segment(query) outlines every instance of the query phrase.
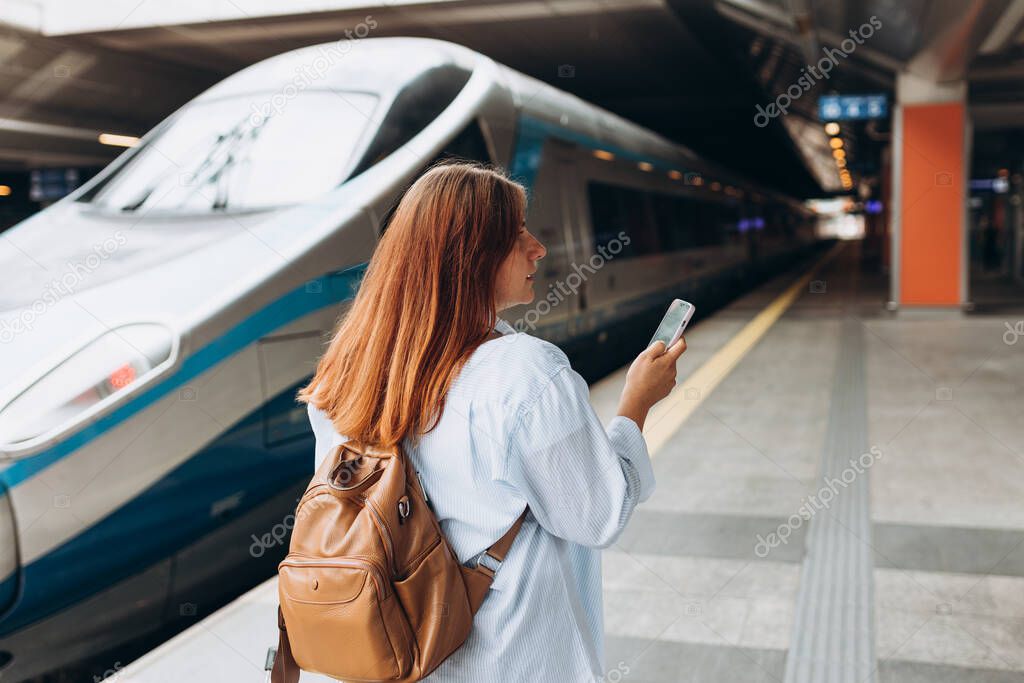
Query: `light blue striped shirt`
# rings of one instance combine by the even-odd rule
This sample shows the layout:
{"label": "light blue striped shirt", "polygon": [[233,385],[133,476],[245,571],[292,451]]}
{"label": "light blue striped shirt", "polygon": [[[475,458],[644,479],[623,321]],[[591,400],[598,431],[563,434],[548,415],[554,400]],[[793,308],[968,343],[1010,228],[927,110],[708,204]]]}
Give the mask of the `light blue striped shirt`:
{"label": "light blue striped shirt", "polygon": [[[504,533],[527,505],[531,510],[477,615],[469,639],[424,681],[474,683],[501,681],[586,682],[604,679],[604,653],[600,548],[609,546],[621,533],[637,503],[648,499],[656,486],[646,444],[636,422],[618,415],[604,429],[590,404],[588,386],[556,345],[515,330],[500,318],[495,328],[503,335],[478,346],[452,385],[439,424],[413,448],[405,443],[439,523],[460,561],[473,560]],[[315,460],[317,467],[331,448],[344,441],[323,412],[310,405],[308,414],[316,436]]]}

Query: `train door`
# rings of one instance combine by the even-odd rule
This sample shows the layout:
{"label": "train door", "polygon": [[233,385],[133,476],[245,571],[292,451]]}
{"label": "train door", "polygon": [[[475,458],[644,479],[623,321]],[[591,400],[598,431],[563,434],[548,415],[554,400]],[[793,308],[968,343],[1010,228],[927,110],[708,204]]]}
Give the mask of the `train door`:
{"label": "train door", "polygon": [[[640,169],[638,165],[587,155],[577,167],[582,179],[577,193],[584,217],[580,223],[588,228],[588,253],[584,258],[591,272],[587,285],[587,309],[581,320],[581,334],[595,333],[600,343],[608,339],[607,331],[617,324],[647,313],[648,308],[664,308],[671,293],[686,276],[687,270],[680,261],[680,253],[661,243],[664,230],[660,229],[655,193],[672,191],[671,181]],[[636,323],[644,326],[649,321],[641,320]]]}
{"label": "train door", "polygon": [[573,145],[555,142],[552,146],[552,159],[557,169],[559,187],[561,195],[563,222],[563,232],[566,250],[565,289],[573,294],[569,307],[568,334],[574,338],[580,334],[580,318],[588,308],[590,275],[586,263],[592,251],[589,228],[586,222],[586,209],[583,199],[583,190],[578,169],[579,148]]}
{"label": "train door", "polygon": [[530,304],[514,307],[502,313],[502,317],[519,330],[559,343],[573,335],[572,324],[581,304],[581,292],[577,277],[573,276],[576,254],[579,250],[578,223],[574,214],[570,183],[574,166],[572,146],[549,137],[543,145],[540,162],[530,194],[526,220],[530,231],[546,246],[546,256],[539,261],[534,288],[535,298]]}

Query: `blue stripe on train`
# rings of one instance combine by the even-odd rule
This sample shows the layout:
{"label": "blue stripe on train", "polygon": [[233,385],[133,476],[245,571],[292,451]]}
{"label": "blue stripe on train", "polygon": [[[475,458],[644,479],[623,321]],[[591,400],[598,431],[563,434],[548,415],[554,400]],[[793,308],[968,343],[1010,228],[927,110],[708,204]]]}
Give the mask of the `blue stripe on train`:
{"label": "blue stripe on train", "polygon": [[521,115],[519,119],[519,127],[517,144],[510,169],[511,175],[528,187],[532,188],[541,159],[543,143],[548,138],[558,138],[591,149],[600,149],[611,152],[619,158],[633,161],[650,163],[653,167],[666,171],[674,170],[683,173],[696,169],[689,169],[679,163],[644,154],[602,141],[580,132],[565,128],[559,125],[526,115]]}

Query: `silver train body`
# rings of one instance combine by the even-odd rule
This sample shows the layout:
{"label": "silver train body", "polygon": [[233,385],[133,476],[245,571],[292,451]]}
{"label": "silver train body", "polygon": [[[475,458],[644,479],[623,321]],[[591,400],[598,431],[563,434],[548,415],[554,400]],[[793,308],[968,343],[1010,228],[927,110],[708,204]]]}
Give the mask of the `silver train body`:
{"label": "silver train body", "polygon": [[312,440],[304,407],[293,400],[354,293],[386,217],[401,192],[426,166],[445,154],[490,161],[509,169],[530,191],[529,225],[548,248],[535,285],[538,301],[502,315],[522,329],[562,345],[585,365],[588,350],[614,347],[618,331],[655,321],[672,296],[711,297],[754,272],[765,272],[813,245],[806,212],[795,202],[746,183],[656,134],[459,46],[424,39],[383,38],[307,47],[268,59],[227,78],[178,110],[76,192],[7,231],[0,243],[0,664],[3,680],[22,680],[78,662],[174,624],[193,620],[272,573],[285,548],[289,516],[312,471]]}

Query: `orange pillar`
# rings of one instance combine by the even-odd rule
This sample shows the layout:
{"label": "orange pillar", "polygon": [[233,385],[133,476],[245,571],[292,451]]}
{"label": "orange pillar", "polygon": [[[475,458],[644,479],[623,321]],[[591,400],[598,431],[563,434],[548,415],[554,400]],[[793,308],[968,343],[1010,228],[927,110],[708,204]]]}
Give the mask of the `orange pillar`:
{"label": "orange pillar", "polygon": [[[909,87],[905,75],[897,85],[899,103],[895,112],[893,144],[894,166],[893,171],[894,211],[891,217],[893,258],[891,307],[908,306],[935,306],[958,307],[967,303],[966,216],[968,155],[966,110],[961,88],[953,88],[953,98],[944,86],[924,87],[914,78]],[[943,96],[953,101],[920,101]]]}

